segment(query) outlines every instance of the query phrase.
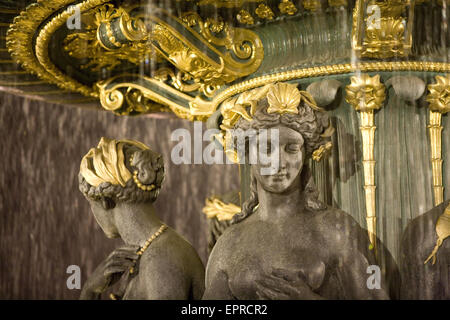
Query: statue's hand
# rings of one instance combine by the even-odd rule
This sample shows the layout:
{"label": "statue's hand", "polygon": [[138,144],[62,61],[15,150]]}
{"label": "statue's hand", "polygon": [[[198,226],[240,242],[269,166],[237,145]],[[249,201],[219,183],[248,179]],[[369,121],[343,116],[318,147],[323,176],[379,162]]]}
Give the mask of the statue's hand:
{"label": "statue's hand", "polygon": [[303,271],[293,271],[281,269],[274,269],[271,275],[267,275],[261,280],[256,281],[257,287],[257,293],[259,299],[266,300],[309,300],[322,299],[319,295],[315,294],[311,288],[307,283]]}
{"label": "statue's hand", "polygon": [[139,248],[138,246],[124,246],[114,250],[96,269],[87,281],[83,289],[83,291],[100,294],[119,279],[121,275],[135,265],[135,263],[139,256],[136,253]]}

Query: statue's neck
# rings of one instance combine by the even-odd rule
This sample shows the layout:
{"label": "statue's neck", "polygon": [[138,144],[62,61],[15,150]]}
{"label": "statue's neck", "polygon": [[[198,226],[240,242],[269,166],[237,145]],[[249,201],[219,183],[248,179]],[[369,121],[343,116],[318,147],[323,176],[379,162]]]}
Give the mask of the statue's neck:
{"label": "statue's neck", "polygon": [[135,245],[142,246],[148,238],[156,232],[161,227],[162,223],[155,213],[153,205],[150,203],[129,203],[120,203],[115,209],[114,207],[115,213],[114,212],[115,223],[120,236],[127,245]]}
{"label": "statue's neck", "polygon": [[282,194],[274,193],[265,190],[258,185],[257,187],[259,207],[258,208],[258,215],[260,219],[265,220],[272,221],[285,218],[291,216],[297,215],[301,212],[304,212],[305,204],[305,193],[300,187],[294,188]]}

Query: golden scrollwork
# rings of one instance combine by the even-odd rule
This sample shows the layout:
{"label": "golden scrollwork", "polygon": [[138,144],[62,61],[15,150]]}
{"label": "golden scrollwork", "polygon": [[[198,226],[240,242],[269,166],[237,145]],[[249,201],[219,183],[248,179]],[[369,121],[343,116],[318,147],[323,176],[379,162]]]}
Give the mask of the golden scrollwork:
{"label": "golden scrollwork", "polygon": [[[9,51],[15,62],[23,66],[24,69],[45,81],[56,85],[63,89],[78,92],[86,96],[98,97],[98,93],[91,87],[82,84],[70,77],[63,74],[48,58],[48,48],[46,46],[50,40],[52,33],[67,21],[73,13],[73,9],[67,9],[53,18],[43,26],[40,25],[55,12],[73,3],[73,0],[43,0],[31,5],[16,18],[9,28],[7,35],[7,46]],[[88,0],[77,5],[81,13],[103,4],[110,0]],[[36,55],[34,54],[33,45],[34,38],[37,30],[41,30],[38,39],[36,39]]]}
{"label": "golden scrollwork", "polygon": [[[87,62],[80,67],[84,69],[88,68],[94,71],[99,71],[104,68],[111,70],[125,61],[138,65],[147,58],[152,55],[153,51],[150,46],[146,43],[147,33],[146,28],[141,19],[133,19],[123,7],[116,8],[110,4],[106,4],[98,8],[95,8],[85,13],[84,18],[88,22],[82,32],[68,34],[63,43],[65,51],[72,57],[82,60],[87,60]],[[118,19],[118,24],[122,33],[129,40],[125,43],[119,42],[112,33],[111,20]],[[105,45],[100,34],[101,26],[105,26],[108,41],[116,47],[112,48]]]}
{"label": "golden scrollwork", "polygon": [[374,118],[374,111],[381,108],[385,98],[385,87],[380,81],[380,75],[372,77],[366,74],[359,76],[351,76],[351,83],[346,88],[346,101],[353,106],[354,109],[360,112],[360,129],[362,137],[363,153],[364,185],[366,204],[366,217],[367,227],[369,234],[370,241],[373,247],[376,248],[376,222],[377,218],[376,209],[376,193],[375,170],[376,161],[374,157],[375,135],[376,128]]}
{"label": "golden scrollwork", "polygon": [[[143,94],[142,90],[129,85],[124,92],[117,89],[109,90],[105,90],[101,83],[100,86],[100,100],[103,107],[107,110],[112,111],[117,115],[126,115],[143,114],[153,112],[167,112],[172,110],[164,107],[156,102],[154,97],[149,98]],[[126,104],[126,108],[122,107]]]}
{"label": "golden scrollwork", "polygon": [[[196,120],[205,121],[206,115],[192,113],[189,107],[189,103],[196,100],[194,98],[180,91],[165,83],[160,79],[146,77],[139,75],[133,75],[123,74],[107,80],[98,82],[100,101],[103,108],[118,115],[131,115],[154,112],[167,112],[171,111],[176,115],[181,118],[193,121]],[[181,105],[175,101],[167,97],[167,95],[176,96],[181,101],[185,101],[186,106]],[[135,80],[124,81],[123,78]],[[168,94],[162,94],[163,90]],[[157,88],[153,90],[148,87]]]}
{"label": "golden scrollwork", "polygon": [[201,86],[199,83],[193,82],[192,83],[193,79],[191,75],[184,73],[179,71],[175,73],[175,71],[170,68],[161,68],[154,73],[153,78],[162,81],[168,81],[170,78],[171,85],[182,92],[194,92],[198,90]]}
{"label": "golden scrollwork", "polygon": [[[191,75],[195,82],[201,83],[204,95],[211,96],[216,89],[225,84],[252,73],[257,70],[262,61],[264,53],[261,41],[255,33],[246,29],[234,28],[220,21],[209,19],[203,21],[198,14],[191,12],[182,15],[181,20],[173,18],[183,24],[188,31],[198,36],[210,50],[220,58],[220,62],[213,61],[204,52],[187,41],[175,30],[163,21],[155,17],[150,39],[155,43],[155,48],[164,58],[172,63],[180,70]],[[222,52],[213,46],[223,47],[228,51]]]}
{"label": "golden scrollwork", "polygon": [[216,218],[220,221],[230,220],[237,214],[241,212],[241,208],[233,203],[225,203],[216,197],[212,197],[205,200],[205,206],[202,211],[206,215],[208,219]]}
{"label": "golden scrollwork", "polygon": [[412,30],[414,15],[414,1],[400,0],[357,0],[353,14],[352,47],[357,54],[363,57],[375,58],[382,59],[396,56],[401,57],[406,57],[409,53],[412,46]]}
{"label": "golden scrollwork", "polygon": [[282,0],[278,7],[281,13],[290,15],[294,15],[298,10],[294,4],[289,0]]}
{"label": "golden scrollwork", "polygon": [[259,18],[264,19],[271,20],[274,18],[274,14],[271,8],[264,4],[260,4],[255,10],[255,13]]}
{"label": "golden scrollwork", "polygon": [[254,23],[254,19],[248,11],[244,9],[240,10],[236,17],[239,23],[250,25],[253,25]]}
{"label": "golden scrollwork", "polygon": [[442,166],[443,162],[442,155],[442,132],[443,128],[442,123],[442,115],[446,113],[450,112],[450,75],[444,76],[435,76],[436,83],[428,85],[429,94],[428,94],[426,99],[429,103],[430,114],[429,119],[429,125],[428,125],[430,136],[431,158],[433,181],[434,201],[436,206],[444,201],[444,190],[442,174]]}

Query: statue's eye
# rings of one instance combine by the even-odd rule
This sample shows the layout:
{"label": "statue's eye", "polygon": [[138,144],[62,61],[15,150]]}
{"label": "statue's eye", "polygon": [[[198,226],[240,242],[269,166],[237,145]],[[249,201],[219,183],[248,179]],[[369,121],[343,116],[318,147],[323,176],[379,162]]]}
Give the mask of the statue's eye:
{"label": "statue's eye", "polygon": [[286,151],[288,152],[295,153],[300,151],[301,149],[301,148],[300,144],[294,143],[290,143],[286,145]]}

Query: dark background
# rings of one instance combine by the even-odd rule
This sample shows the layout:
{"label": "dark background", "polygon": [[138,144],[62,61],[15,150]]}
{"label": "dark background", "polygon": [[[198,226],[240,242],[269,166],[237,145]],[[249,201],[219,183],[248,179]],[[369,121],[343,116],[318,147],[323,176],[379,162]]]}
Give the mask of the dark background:
{"label": "dark background", "polygon": [[171,131],[180,128],[189,129],[193,138],[193,123],[186,120],[142,117],[119,117],[107,112],[56,105],[25,99],[4,93],[0,94],[0,299],[77,299],[81,291],[67,289],[66,282],[68,275],[65,271],[69,265],[79,265],[82,272],[82,284],[94,269],[121,241],[107,239],[93,218],[88,203],[78,189],[78,175],[81,158],[92,147],[96,145],[101,137],[136,139],[145,143],[165,157],[166,179],[155,206],[161,218],[192,243],[205,263],[207,258],[207,238],[208,222],[201,211],[207,197],[216,194],[222,194],[239,187],[237,166],[231,165],[174,165],[170,159],[170,152],[177,142],[171,142]]}

